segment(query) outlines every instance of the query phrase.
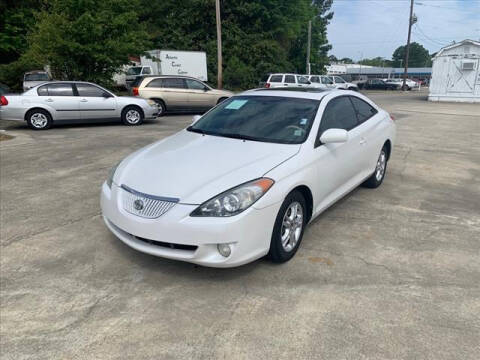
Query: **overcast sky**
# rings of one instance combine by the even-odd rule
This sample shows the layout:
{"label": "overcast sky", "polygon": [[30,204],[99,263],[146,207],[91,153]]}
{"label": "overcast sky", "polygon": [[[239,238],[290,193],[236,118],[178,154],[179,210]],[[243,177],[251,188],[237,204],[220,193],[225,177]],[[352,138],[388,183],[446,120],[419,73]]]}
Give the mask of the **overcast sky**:
{"label": "overcast sky", "polygon": [[[355,60],[380,56],[390,59],[394,50],[399,46],[406,44],[410,0],[333,0],[333,6],[334,16],[328,28],[328,40],[333,47],[330,53],[338,58],[349,57]],[[480,40],[480,0],[415,0],[414,11],[418,18],[418,23],[412,28],[412,40],[420,43],[432,53],[449,44],[453,41],[460,41],[468,38],[476,40]]]}

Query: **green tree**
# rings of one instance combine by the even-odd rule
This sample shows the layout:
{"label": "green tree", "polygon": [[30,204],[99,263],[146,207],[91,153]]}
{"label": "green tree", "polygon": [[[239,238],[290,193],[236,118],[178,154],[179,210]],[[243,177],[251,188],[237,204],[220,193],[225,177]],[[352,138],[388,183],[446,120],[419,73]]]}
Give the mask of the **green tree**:
{"label": "green tree", "polygon": [[[416,42],[412,42],[410,45],[409,56],[409,67],[427,67],[432,66],[432,62],[431,57],[427,49],[426,49],[420,44]],[[393,67],[401,67],[405,65],[404,62],[405,56],[406,46],[399,46],[394,52],[392,56]]]}
{"label": "green tree", "polygon": [[43,10],[36,15],[37,24],[28,37],[29,48],[25,56],[36,62],[49,65],[53,76],[58,79],[91,81],[106,85],[110,84],[114,73],[123,65],[128,63],[128,54],[141,54],[149,47],[148,36],[142,25],[138,24],[138,15],[136,11],[140,5],[139,0],[50,0],[49,10]]}
{"label": "green tree", "polygon": [[358,64],[371,66],[378,67],[389,67],[392,65],[392,61],[386,59],[382,57],[377,57],[369,59],[364,59],[358,62]]}

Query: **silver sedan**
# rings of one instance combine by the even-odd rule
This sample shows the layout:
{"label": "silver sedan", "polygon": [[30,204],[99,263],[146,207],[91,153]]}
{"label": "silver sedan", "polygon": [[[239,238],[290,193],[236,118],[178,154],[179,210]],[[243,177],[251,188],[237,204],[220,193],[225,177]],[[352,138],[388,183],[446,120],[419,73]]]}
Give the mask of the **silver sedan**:
{"label": "silver sedan", "polygon": [[86,82],[75,82],[59,81],[46,83],[36,86],[20,95],[5,95],[0,98],[0,119],[26,121],[31,128],[36,130],[49,129],[55,121],[94,120],[120,120],[126,125],[139,125],[146,119],[155,119],[158,112],[156,102],[139,98],[118,96],[95,84]]}

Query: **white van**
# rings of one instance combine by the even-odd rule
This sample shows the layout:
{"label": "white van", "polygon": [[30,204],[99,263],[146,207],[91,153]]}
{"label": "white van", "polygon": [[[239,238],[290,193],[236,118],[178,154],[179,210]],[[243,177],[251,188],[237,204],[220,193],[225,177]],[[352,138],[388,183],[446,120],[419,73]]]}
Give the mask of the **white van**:
{"label": "white van", "polygon": [[286,73],[279,73],[275,74],[270,74],[264,86],[267,88],[284,87],[301,87],[326,88],[326,86],[322,84],[313,83],[309,81],[307,77],[302,75]]}

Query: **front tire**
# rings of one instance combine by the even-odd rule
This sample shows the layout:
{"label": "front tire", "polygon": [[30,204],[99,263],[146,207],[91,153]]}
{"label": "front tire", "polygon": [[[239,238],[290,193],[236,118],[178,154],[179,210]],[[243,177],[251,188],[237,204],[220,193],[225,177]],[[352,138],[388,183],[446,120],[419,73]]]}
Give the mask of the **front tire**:
{"label": "front tire", "polygon": [[274,226],[268,257],[275,263],[283,263],[289,261],[295,254],[299,248],[307,221],[307,211],[306,202],[302,194],[298,191],[294,191],[287,196],[282,205],[278,213]]}
{"label": "front tire", "polygon": [[45,130],[49,129],[52,125],[53,121],[51,116],[46,110],[40,109],[34,109],[29,111],[26,117],[27,124],[34,130]]}
{"label": "front tire", "polygon": [[376,188],[380,186],[384,180],[387,168],[388,157],[387,153],[387,149],[385,145],[384,145],[378,158],[376,167],[374,173],[361,185],[368,188]]}
{"label": "front tire", "polygon": [[159,117],[164,116],[164,115],[166,111],[166,107],[165,102],[159,99],[151,99],[154,100],[157,104],[158,110],[157,117]]}
{"label": "front tire", "polygon": [[139,125],[143,122],[144,118],[143,112],[137,107],[135,106],[127,106],[122,112],[121,118],[123,123],[128,126],[135,126]]}

